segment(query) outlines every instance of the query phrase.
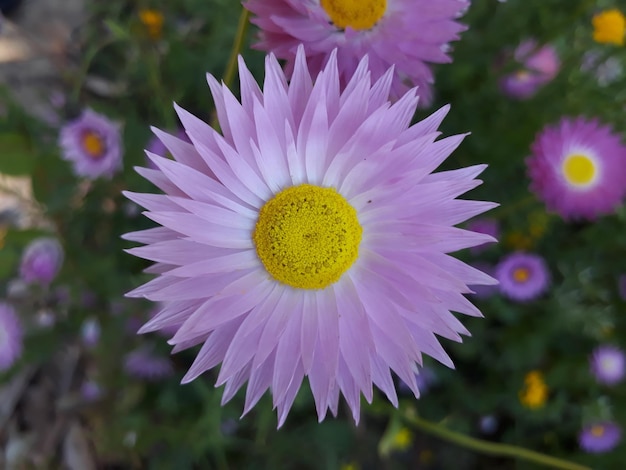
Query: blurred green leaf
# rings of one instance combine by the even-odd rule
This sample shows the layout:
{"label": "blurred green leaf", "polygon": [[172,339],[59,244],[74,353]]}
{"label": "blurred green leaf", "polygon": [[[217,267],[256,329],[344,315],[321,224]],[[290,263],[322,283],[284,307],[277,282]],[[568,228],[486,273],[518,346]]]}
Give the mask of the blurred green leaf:
{"label": "blurred green leaf", "polygon": [[16,133],[8,133],[6,134],[0,134],[0,173],[11,175],[25,175],[31,173],[36,163],[36,157],[28,139],[21,135]]}

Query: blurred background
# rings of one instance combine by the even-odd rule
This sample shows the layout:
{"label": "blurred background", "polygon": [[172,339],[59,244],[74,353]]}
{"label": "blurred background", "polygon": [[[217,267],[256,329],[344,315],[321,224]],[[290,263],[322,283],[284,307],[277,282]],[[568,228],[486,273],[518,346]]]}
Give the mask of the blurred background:
{"label": "blurred background", "polygon": [[[0,323],[0,368],[0,469],[342,469],[532,469],[540,466],[510,457],[488,455],[438,437],[413,420],[414,415],[473,438],[524,447],[596,469],[618,470],[625,467],[626,453],[619,431],[611,445],[592,452],[580,443],[585,433],[599,438],[626,424],[626,386],[623,381],[626,330],[626,208],[590,221],[570,222],[554,214],[530,191],[525,161],[537,134],[567,116],[597,118],[623,139],[626,134],[626,49],[594,37],[594,17],[606,11],[626,12],[624,0],[474,0],[461,21],[469,27],[452,46],[453,63],[435,66],[434,104],[417,112],[417,121],[448,102],[453,106],[441,129],[444,135],[472,132],[443,167],[452,168],[487,162],[483,185],[466,197],[500,202],[501,206],[474,223],[473,230],[494,233],[500,242],[456,254],[460,258],[491,273],[514,251],[537,255],[545,264],[547,278],[540,294],[529,301],[517,301],[496,288],[479,290],[472,298],[486,318],[462,318],[471,335],[461,344],[441,340],[457,366],[455,371],[428,359],[418,378],[422,394],[418,400],[399,382],[400,406],[395,410],[378,391],[372,405],[363,405],[360,424],[355,427],[343,402],[337,416],[318,425],[309,386],[302,387],[285,425],[279,431],[268,395],[242,420],[243,392],[222,408],[215,370],[184,386],[179,382],[194,358],[195,349],[171,355],[166,335],[135,333],[154,312],[156,306],[123,295],[149,279],[144,262],[122,251],[133,246],[120,235],[152,226],[136,205],[122,197],[121,190],[152,192],[151,186],[132,169],[146,164],[143,150],[153,144],[149,125],[175,132],[180,128],[171,103],[176,102],[208,122],[213,118],[213,106],[204,73],[223,78],[236,33],[242,4],[234,0],[108,0],[4,0],[0,25],[0,292],[2,308],[13,310],[20,324]],[[59,150],[59,130],[90,108],[120,126],[124,168],[109,178],[87,179],[75,176]],[[30,282],[22,265],[34,242],[52,239],[50,255],[59,266],[49,283]],[[262,80],[264,53],[249,48],[258,33],[251,24],[241,52],[255,77]]]}

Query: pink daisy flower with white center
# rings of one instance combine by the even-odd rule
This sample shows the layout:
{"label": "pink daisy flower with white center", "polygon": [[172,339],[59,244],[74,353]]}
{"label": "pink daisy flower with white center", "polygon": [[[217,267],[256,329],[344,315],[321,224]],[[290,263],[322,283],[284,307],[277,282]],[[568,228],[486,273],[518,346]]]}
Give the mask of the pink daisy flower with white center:
{"label": "pink daisy flower with white center", "polygon": [[538,134],[532,146],[532,155],[526,161],[531,182],[531,190],[545,202],[547,208],[567,220],[586,219],[592,220],[601,215],[612,213],[623,200],[626,193],[626,149],[618,134],[614,133],[611,127],[602,124],[596,119],[589,120],[582,117],[576,118],[564,118],[556,125],[547,127]]}
{"label": "pink daisy flower with white center", "polygon": [[97,113],[87,108],[79,117],[65,125],[60,131],[59,142],[63,159],[72,163],[74,172],[77,176],[81,176],[93,179],[100,177],[109,178],[122,168],[122,155],[121,128],[120,124],[113,122],[105,116]]}
{"label": "pink daisy flower with white center", "polygon": [[9,369],[21,355],[23,347],[22,341],[23,335],[22,328],[18,317],[13,307],[9,304],[5,302],[0,302],[0,372]]}
{"label": "pink daisy flower with white center", "polygon": [[451,311],[479,317],[481,313],[462,294],[471,292],[467,285],[494,283],[494,279],[447,254],[489,241],[492,237],[453,227],[497,205],[490,202],[462,200],[456,198],[481,183],[475,178],[486,166],[432,173],[465,138],[461,134],[436,141],[447,106],[416,125],[410,125],[418,100],[414,89],[392,105],[388,100],[393,70],[372,83],[365,57],[345,90],[341,92],[336,53],[313,82],[309,73],[303,48],[299,48],[290,85],[273,54],[266,59],[263,91],[240,59],[241,103],[211,75],[207,76],[223,135],[181,108],[175,107],[192,144],[156,130],[175,160],[149,155],[159,170],[137,168],[138,172],[160,188],[164,195],[125,193],[129,198],[147,209],[146,216],[163,226],[129,234],[124,238],[146,244],[129,252],[157,263],[148,270],[159,277],[127,294],[163,303],[163,307],[139,332],[179,328],[171,341],[175,352],[202,343],[202,348],[182,382],[188,382],[221,363],[217,385],[225,385],[223,402],[230,400],[247,381],[246,414],[269,388],[278,412],[279,426],[283,424],[304,378],[308,378],[321,421],[329,409],[336,415],[341,393],[346,399],[357,422],[359,417],[361,393],[371,402],[374,384],[397,406],[398,401],[392,377],[392,370],[418,395],[414,371],[425,353],[452,367],[436,335],[457,341],[468,332]]}
{"label": "pink daisy flower with white center", "polygon": [[336,0],[247,0],[243,5],[255,15],[251,21],[260,28],[260,40],[254,47],[274,53],[278,57],[286,60],[288,73],[293,70],[297,47],[303,43],[311,72],[315,76],[328,61],[333,50],[337,48],[340,82],[346,84],[364,55],[369,55],[369,66],[374,80],[384,75],[391,66],[395,67],[391,92],[392,98],[400,98],[410,87],[419,86],[420,106],[428,106],[432,102],[434,77],[429,63],[451,63],[449,42],[459,39],[459,33],[467,28],[456,21],[466,10],[470,2],[458,0]]}

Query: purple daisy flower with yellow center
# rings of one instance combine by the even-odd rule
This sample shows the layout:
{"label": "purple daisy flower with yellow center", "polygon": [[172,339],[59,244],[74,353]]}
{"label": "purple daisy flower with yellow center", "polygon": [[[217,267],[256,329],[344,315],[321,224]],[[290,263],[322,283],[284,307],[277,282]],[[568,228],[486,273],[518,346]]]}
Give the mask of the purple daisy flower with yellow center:
{"label": "purple daisy flower with yellow center", "polygon": [[156,381],[164,379],[172,375],[174,371],[172,362],[166,357],[159,356],[149,347],[145,346],[134,350],[127,354],[124,360],[124,368],[127,374],[130,376],[151,381]]}
{"label": "purple daisy flower with yellow center", "polygon": [[495,275],[500,284],[500,290],[502,294],[511,299],[522,302],[536,299],[547,290],[550,280],[549,271],[543,258],[538,255],[520,252],[516,252],[507,256],[496,266]]}
{"label": "purple daisy flower with yellow center", "polygon": [[585,452],[592,453],[605,453],[614,449],[621,440],[621,429],[616,423],[610,422],[599,422],[585,426],[579,434],[579,445]]}
{"label": "purple daisy flower with yellow center", "polygon": [[164,195],[124,193],[149,211],[145,215],[163,226],[125,235],[126,239],[147,244],[128,252],[157,263],[148,270],[159,276],[127,295],[164,303],[160,311],[139,332],[149,332],[175,326],[179,329],[170,342],[176,351],[203,344],[183,383],[222,363],[216,384],[225,384],[223,402],[230,400],[247,381],[246,414],[269,388],[282,426],[304,378],[308,378],[321,421],[329,409],[336,415],[341,393],[346,399],[357,421],[359,417],[361,393],[371,402],[375,384],[398,406],[392,370],[418,395],[414,370],[425,352],[448,366],[453,365],[435,335],[458,341],[468,332],[451,311],[480,317],[481,313],[462,294],[471,292],[467,285],[495,283],[494,279],[447,254],[492,240],[490,236],[453,227],[497,205],[490,202],[456,199],[480,183],[475,178],[486,166],[432,173],[464,139],[463,134],[438,140],[438,129],[448,107],[411,126],[418,99],[413,89],[393,104],[388,101],[393,70],[372,83],[365,57],[342,92],[335,52],[315,80],[311,79],[303,47],[299,48],[290,84],[273,54],[266,58],[263,91],[240,59],[241,103],[212,76],[208,77],[223,135],[181,108],[175,107],[192,144],[156,130],[175,160],[149,155],[159,170],[137,169],[163,191]]}
{"label": "purple daisy flower with yellow center", "polygon": [[531,190],[544,201],[548,209],[559,214],[563,219],[587,219],[592,220],[601,215],[612,213],[622,201],[626,193],[626,147],[622,143],[619,135],[613,132],[612,128],[602,124],[596,119],[589,120],[582,117],[576,118],[564,118],[556,125],[547,127],[538,134],[532,146],[532,156],[527,159],[528,172],[531,180]]}
{"label": "purple daisy flower with yellow center", "polygon": [[59,142],[63,159],[72,163],[74,174],[92,179],[103,177],[109,178],[122,168],[122,155],[121,126],[106,117],[87,108],[78,118],[66,124],[60,131]]}
{"label": "purple daisy flower with yellow center", "polygon": [[517,47],[514,53],[514,59],[521,67],[512,73],[505,76],[500,80],[500,87],[503,93],[512,98],[519,99],[527,99],[531,97],[542,87],[551,81],[555,78],[560,68],[560,61],[554,48],[549,45],[539,47],[535,40],[526,40]]}
{"label": "purple daisy flower with yellow center", "polygon": [[467,28],[456,21],[465,11],[469,5],[469,1],[453,0],[437,0],[435,7],[431,0],[247,0],[243,5],[256,16],[251,21],[260,28],[260,40],[255,47],[272,52],[278,57],[287,61],[287,71],[293,71],[297,47],[303,43],[311,73],[316,76],[328,61],[335,48],[337,52],[341,84],[346,84],[364,55],[369,55],[369,65],[373,80],[384,75],[390,67],[394,66],[391,91],[393,98],[401,97],[411,86],[419,86],[420,105],[427,106],[432,102],[434,77],[429,64],[451,62],[448,43],[459,38],[459,33]]}
{"label": "purple daisy flower with yellow center", "polygon": [[21,355],[23,346],[22,342],[23,334],[21,325],[18,317],[13,307],[9,304],[5,302],[0,302],[0,371],[4,371],[10,368]]}
{"label": "purple daisy flower with yellow center", "polygon": [[26,246],[22,255],[20,266],[20,276],[22,280],[28,283],[37,283],[46,285],[52,282],[57,275],[62,265],[64,257],[63,249],[60,244],[56,239],[48,237],[44,237],[33,240],[30,244]]}
{"label": "purple daisy flower with yellow center", "polygon": [[590,356],[590,368],[593,375],[600,384],[613,385],[623,380],[626,370],[626,357],[621,349],[614,346],[606,345],[596,347]]}

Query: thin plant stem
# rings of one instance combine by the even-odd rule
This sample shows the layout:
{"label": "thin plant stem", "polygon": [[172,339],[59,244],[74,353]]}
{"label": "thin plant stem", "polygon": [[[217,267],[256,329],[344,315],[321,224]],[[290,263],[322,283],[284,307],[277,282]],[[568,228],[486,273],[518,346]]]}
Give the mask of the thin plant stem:
{"label": "thin plant stem", "polygon": [[504,457],[509,457],[520,460],[524,460],[548,467],[565,470],[590,470],[592,468],[523,448],[511,445],[491,442],[473,438],[457,432],[450,430],[443,426],[423,419],[415,415],[405,416],[401,417],[405,422],[427,433],[460,446],[470,449],[479,453]]}
{"label": "thin plant stem", "polygon": [[[237,70],[238,58],[243,46],[249,22],[249,11],[244,7],[243,7],[240,15],[236,34],[231,51],[225,72],[223,76],[223,83],[228,87],[231,85]],[[219,122],[218,124],[217,112],[215,111],[211,121],[211,127],[218,129]]]}
{"label": "thin plant stem", "polygon": [[240,53],[245,39],[249,21],[249,12],[246,8],[242,8],[237,29],[237,31],[227,66],[223,77],[223,81],[226,86],[230,86],[234,78],[234,76],[237,70],[238,56]]}

